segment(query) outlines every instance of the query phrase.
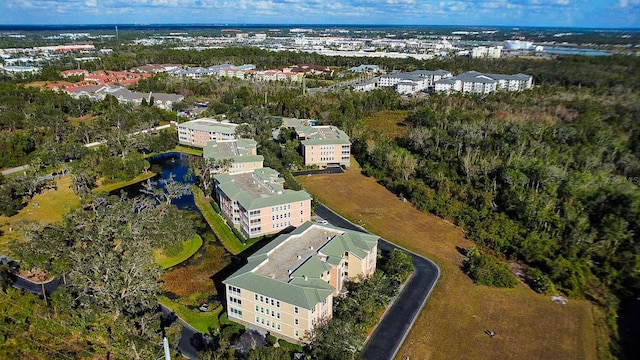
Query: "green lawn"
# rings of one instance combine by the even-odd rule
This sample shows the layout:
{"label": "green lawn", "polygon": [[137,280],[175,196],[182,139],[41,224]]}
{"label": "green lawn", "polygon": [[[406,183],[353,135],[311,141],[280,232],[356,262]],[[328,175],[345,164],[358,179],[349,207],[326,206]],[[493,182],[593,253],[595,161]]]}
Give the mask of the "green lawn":
{"label": "green lawn", "polygon": [[191,257],[194,253],[198,251],[203,244],[203,239],[196,233],[191,239],[183,242],[182,251],[178,255],[174,257],[170,257],[164,254],[164,250],[158,249],[154,251],[154,256],[155,262],[159,265],[164,269],[170,268],[186,260]]}
{"label": "green lawn", "polygon": [[132,179],[127,181],[122,181],[114,183],[106,184],[101,185],[91,191],[94,193],[108,193],[112,191],[149,179],[155,176],[157,174],[148,170],[147,172],[143,173]]}
{"label": "green lawn", "polygon": [[203,155],[203,151],[202,149],[185,146],[181,145],[177,145],[175,148],[167,152],[178,152],[197,156],[201,156]]}
{"label": "green lawn", "polygon": [[215,211],[209,201],[204,197],[204,193],[198,187],[192,187],[194,196],[194,201],[205,219],[217,237],[228,251],[234,255],[238,254],[245,250],[260,240],[258,239],[251,239],[244,243],[234,234],[220,214]]}
{"label": "green lawn", "polygon": [[180,304],[174,302],[165,296],[161,296],[158,301],[161,304],[173,311],[180,319],[188,324],[198,331],[205,334],[209,334],[209,328],[215,329],[219,328],[218,318],[223,309],[221,305],[211,311],[206,312],[202,312],[198,310],[192,310]]}

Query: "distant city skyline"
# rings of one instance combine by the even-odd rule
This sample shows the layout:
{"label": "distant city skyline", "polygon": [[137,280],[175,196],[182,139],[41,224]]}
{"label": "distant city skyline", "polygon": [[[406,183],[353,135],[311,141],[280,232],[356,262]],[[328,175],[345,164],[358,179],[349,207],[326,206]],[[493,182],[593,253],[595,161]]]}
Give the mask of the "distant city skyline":
{"label": "distant city skyline", "polygon": [[7,25],[59,25],[92,24],[183,24],[191,23],[214,24],[297,24],[320,25],[324,24],[367,25],[445,25],[498,26],[579,27],[588,28],[640,28],[640,0],[461,0],[451,1],[429,0],[189,0],[10,0],[0,3],[0,23]]}

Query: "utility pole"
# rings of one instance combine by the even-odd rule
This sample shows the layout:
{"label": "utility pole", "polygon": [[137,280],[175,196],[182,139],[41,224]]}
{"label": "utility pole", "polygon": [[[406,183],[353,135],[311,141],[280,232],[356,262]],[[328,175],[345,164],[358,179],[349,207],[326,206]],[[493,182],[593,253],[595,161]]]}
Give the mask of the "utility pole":
{"label": "utility pole", "polygon": [[169,349],[169,345],[167,337],[165,336],[163,339],[163,344],[165,356],[165,360],[171,360],[171,357]]}

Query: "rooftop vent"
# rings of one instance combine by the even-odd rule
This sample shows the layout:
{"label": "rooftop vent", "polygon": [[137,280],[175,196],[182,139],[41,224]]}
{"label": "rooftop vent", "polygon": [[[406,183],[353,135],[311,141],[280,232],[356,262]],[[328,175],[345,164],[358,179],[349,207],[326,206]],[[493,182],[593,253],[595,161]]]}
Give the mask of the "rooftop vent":
{"label": "rooftop vent", "polygon": [[297,258],[298,260],[302,258],[301,257],[300,255],[297,255]]}

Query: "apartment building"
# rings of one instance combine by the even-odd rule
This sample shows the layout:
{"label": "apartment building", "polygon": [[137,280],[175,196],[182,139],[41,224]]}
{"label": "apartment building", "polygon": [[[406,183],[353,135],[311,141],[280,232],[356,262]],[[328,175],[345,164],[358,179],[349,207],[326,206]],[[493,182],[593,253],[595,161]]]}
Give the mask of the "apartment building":
{"label": "apartment building", "polygon": [[501,57],[503,46],[494,46],[492,47],[480,46],[472,48],[471,55],[472,58],[484,58],[497,59]]}
{"label": "apartment building", "polygon": [[263,168],[264,157],[257,154],[257,142],[252,139],[237,139],[233,140],[211,140],[203,150],[203,155],[204,159],[209,159],[219,163],[229,160],[227,166],[217,167],[213,172],[217,173],[222,172],[235,173],[253,170]]}
{"label": "apartment building", "polygon": [[296,227],[311,219],[311,197],[307,192],[290,190],[283,188],[284,179],[280,178],[278,172],[270,168],[261,168],[256,170],[229,174],[219,174],[214,176],[215,196],[224,217],[232,223],[246,239],[279,232],[291,226]]}
{"label": "apartment building", "polygon": [[359,91],[364,92],[371,91],[376,89],[376,82],[372,80],[361,82],[360,82],[353,85],[353,90],[355,91]]}
{"label": "apartment building", "polygon": [[294,128],[297,136],[301,144],[301,150],[305,166],[315,165],[324,166],[331,164],[337,164],[349,167],[350,163],[350,148],[351,144],[348,136],[341,130],[334,126],[299,126]]}
{"label": "apartment building", "polygon": [[520,74],[511,75],[499,74],[485,74],[473,71],[469,71],[454,77],[442,79],[436,82],[435,87],[435,92],[446,92],[448,93],[453,91],[477,94],[487,94],[498,90],[511,91],[521,91],[533,88],[533,80],[530,75]]}
{"label": "apartment building", "polygon": [[306,222],[290,233],[281,235],[249,257],[247,264],[223,281],[226,289],[226,303],[229,319],[260,331],[267,331],[276,337],[295,343],[310,342],[315,326],[333,315],[332,298],[342,292],[345,280],[360,276],[369,277],[376,270],[376,262],[378,237],[337,227]]}
{"label": "apartment building", "polygon": [[235,135],[238,124],[235,124],[227,122],[220,122],[216,120],[208,118],[202,118],[179,124],[178,125],[178,139],[180,144],[204,148],[211,140],[230,140],[235,139]]}
{"label": "apartment building", "polygon": [[446,78],[452,77],[451,73],[445,70],[437,70],[433,71],[425,70],[417,70],[417,71],[393,74],[380,77],[378,84],[379,87],[394,87],[398,93],[405,94],[413,94],[434,87],[436,81]]}

